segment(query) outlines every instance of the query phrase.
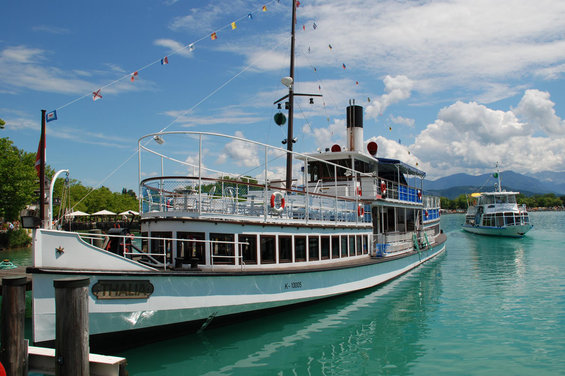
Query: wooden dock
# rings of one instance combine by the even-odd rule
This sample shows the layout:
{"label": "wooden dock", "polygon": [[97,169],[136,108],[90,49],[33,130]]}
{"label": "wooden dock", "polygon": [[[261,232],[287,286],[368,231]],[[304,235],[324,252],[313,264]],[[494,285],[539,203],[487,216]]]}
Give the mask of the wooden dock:
{"label": "wooden dock", "polygon": [[26,272],[26,267],[21,266],[13,269],[0,269],[0,297],[2,294],[2,278],[7,277],[26,276],[27,281],[26,284],[26,290],[29,291],[32,289],[32,275],[27,273]]}

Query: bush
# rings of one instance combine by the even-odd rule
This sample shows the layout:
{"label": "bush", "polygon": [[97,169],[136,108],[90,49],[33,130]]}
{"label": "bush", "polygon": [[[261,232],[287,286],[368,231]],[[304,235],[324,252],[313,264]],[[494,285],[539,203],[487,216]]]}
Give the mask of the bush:
{"label": "bush", "polygon": [[10,248],[30,246],[32,240],[25,229],[16,229],[14,230],[9,230],[5,232],[0,233],[0,247],[5,247]]}

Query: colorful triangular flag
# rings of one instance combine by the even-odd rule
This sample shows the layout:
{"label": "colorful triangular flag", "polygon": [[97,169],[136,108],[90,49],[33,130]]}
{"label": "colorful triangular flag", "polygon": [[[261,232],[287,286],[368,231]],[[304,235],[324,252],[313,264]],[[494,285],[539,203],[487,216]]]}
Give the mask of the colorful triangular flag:
{"label": "colorful triangular flag", "polygon": [[102,95],[100,93],[101,89],[96,90],[98,91],[92,92],[93,96],[93,101],[95,101],[101,99],[102,99]]}
{"label": "colorful triangular flag", "polygon": [[297,9],[300,5],[300,1],[297,0],[296,3],[296,4]]}
{"label": "colorful triangular flag", "polygon": [[236,22],[232,22],[231,25],[232,30],[236,29],[237,27]]}
{"label": "colorful triangular flag", "polygon": [[317,25],[314,21],[313,25],[313,29],[316,30],[317,29]]}
{"label": "colorful triangular flag", "polygon": [[131,81],[133,82],[138,75],[138,73],[136,70],[135,72],[131,74]]}
{"label": "colorful triangular flag", "polygon": [[264,12],[268,11],[267,10],[267,6],[265,5],[263,5],[262,10]]}
{"label": "colorful triangular flag", "polygon": [[305,32],[305,25],[302,26],[302,27]]}
{"label": "colorful triangular flag", "polygon": [[57,115],[56,110],[54,110],[46,114],[46,122],[51,122],[49,121],[57,120]]}
{"label": "colorful triangular flag", "polygon": [[345,69],[346,69],[346,65],[342,63],[342,68]]}
{"label": "colorful triangular flag", "polygon": [[161,59],[161,65],[169,64],[168,63],[168,58],[166,55],[165,57]]}
{"label": "colorful triangular flag", "polygon": [[214,40],[218,39],[217,38],[217,36],[216,32],[213,32],[211,35],[211,39]]}
{"label": "colorful triangular flag", "polygon": [[189,51],[193,51],[194,49],[194,44],[190,44],[189,47]]}
{"label": "colorful triangular flag", "polygon": [[248,13],[248,17],[249,19],[253,19],[253,14],[252,13]]}
{"label": "colorful triangular flag", "polygon": [[333,48],[331,44],[328,45],[328,46],[331,51],[332,49]]}

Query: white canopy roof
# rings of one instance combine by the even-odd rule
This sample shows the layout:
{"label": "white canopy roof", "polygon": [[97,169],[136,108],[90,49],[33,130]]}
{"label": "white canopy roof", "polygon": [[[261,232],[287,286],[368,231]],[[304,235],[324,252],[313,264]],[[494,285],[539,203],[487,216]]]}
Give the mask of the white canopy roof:
{"label": "white canopy roof", "polygon": [[108,210],[104,209],[105,210],[102,210],[92,214],[93,215],[101,216],[108,215],[115,215],[117,214]]}
{"label": "white canopy roof", "polygon": [[80,211],[73,211],[73,212],[66,214],[65,217],[69,217],[84,216],[89,216],[90,214]]}

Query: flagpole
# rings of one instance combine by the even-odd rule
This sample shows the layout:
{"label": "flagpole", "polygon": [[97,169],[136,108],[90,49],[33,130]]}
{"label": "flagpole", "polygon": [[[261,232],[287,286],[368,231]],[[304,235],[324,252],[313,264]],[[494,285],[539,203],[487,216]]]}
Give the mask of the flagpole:
{"label": "flagpole", "polygon": [[39,201],[40,203],[40,212],[41,228],[46,228],[45,219],[45,146],[46,124],[46,110],[41,110],[41,127],[40,150],[40,169],[39,173],[40,195]]}

